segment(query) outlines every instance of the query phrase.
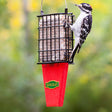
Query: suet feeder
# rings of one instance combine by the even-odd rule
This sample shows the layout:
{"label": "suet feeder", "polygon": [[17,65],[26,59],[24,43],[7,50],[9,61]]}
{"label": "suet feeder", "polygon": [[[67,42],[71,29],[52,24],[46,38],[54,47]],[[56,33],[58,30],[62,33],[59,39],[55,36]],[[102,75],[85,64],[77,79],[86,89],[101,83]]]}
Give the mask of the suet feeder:
{"label": "suet feeder", "polygon": [[44,15],[42,10],[41,13],[42,14],[37,16],[38,18],[38,64],[42,64],[43,77],[44,81],[45,94],[46,100],[46,104],[48,107],[55,106],[63,106],[63,103],[65,91],[67,77],[69,60],[70,54],[72,52],[73,48],[73,33],[69,27],[65,27],[64,21],[66,20],[70,23],[72,24],[73,22],[73,17],[74,17],[73,13],[68,13],[68,9],[66,8],[64,13],[45,14]]}

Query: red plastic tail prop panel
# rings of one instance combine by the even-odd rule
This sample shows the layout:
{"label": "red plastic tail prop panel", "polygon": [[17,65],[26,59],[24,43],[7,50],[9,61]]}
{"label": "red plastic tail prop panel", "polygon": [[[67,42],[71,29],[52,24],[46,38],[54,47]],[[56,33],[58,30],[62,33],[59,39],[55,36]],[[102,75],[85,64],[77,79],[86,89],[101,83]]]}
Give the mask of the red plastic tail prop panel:
{"label": "red plastic tail prop panel", "polygon": [[43,76],[44,82],[45,94],[46,100],[46,104],[48,107],[55,106],[53,107],[58,106],[63,106],[63,103],[65,92],[66,83],[68,70],[68,63],[55,63],[53,64],[42,64]]}

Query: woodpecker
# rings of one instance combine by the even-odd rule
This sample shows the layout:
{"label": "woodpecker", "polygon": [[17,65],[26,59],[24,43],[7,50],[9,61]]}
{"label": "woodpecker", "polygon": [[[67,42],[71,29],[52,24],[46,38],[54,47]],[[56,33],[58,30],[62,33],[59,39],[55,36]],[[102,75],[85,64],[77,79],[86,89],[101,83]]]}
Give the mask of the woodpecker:
{"label": "woodpecker", "polygon": [[74,32],[75,38],[75,46],[70,56],[69,61],[71,62],[73,59],[76,53],[80,53],[79,52],[83,43],[85,42],[86,38],[90,32],[91,31],[92,23],[92,16],[91,11],[92,13],[92,8],[89,4],[85,3],[80,3],[82,4],[77,5],[79,4],[75,4],[75,6],[77,6],[80,10],[80,14],[77,19],[75,23],[72,25],[71,26],[68,22],[68,24],[73,32]]}

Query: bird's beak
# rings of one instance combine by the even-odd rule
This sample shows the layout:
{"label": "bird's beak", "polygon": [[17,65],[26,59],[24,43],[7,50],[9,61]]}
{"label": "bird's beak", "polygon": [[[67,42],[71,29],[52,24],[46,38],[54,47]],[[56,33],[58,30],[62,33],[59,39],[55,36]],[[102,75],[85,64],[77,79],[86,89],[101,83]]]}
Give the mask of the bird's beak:
{"label": "bird's beak", "polygon": [[82,6],[79,4],[75,4],[75,6],[76,6],[80,9],[82,9]]}
{"label": "bird's beak", "polygon": [[78,6],[78,4],[73,4],[76,6]]}
{"label": "bird's beak", "polygon": [[80,8],[81,6],[82,5],[74,4],[76,6]]}

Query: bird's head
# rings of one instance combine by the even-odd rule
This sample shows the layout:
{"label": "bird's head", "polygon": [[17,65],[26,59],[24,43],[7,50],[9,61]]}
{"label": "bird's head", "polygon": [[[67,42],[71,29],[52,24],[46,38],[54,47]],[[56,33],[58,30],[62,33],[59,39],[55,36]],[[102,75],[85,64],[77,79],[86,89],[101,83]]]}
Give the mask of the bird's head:
{"label": "bird's head", "polygon": [[82,4],[77,5],[79,4],[75,4],[75,6],[79,7],[80,10],[87,13],[91,13],[92,11],[92,6],[91,8],[90,4],[84,3],[80,3]]}

